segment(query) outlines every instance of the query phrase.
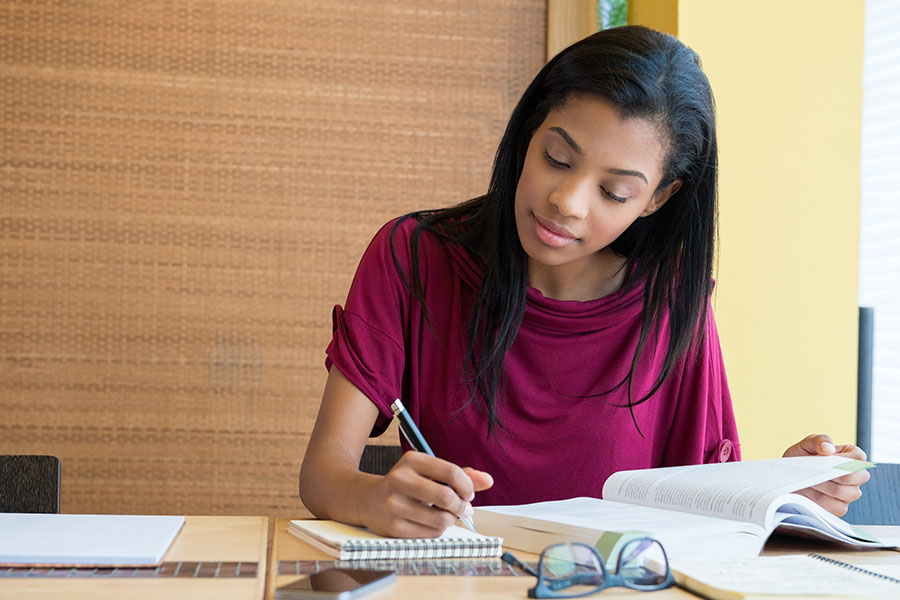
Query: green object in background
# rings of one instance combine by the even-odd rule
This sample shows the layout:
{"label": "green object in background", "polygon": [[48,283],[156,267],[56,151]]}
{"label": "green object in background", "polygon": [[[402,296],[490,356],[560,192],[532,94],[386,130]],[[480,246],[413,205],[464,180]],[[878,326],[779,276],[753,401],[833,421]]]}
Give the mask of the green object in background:
{"label": "green object in background", "polygon": [[595,549],[599,552],[607,566],[613,566],[617,564],[618,557],[623,547],[632,541],[638,539],[645,538],[651,535],[649,532],[630,530],[619,532],[614,532],[610,531],[604,532],[594,545]]}
{"label": "green object in background", "polygon": [[623,26],[627,24],[627,0],[598,0],[597,12],[598,18],[598,23],[601,30],[619,26]]}

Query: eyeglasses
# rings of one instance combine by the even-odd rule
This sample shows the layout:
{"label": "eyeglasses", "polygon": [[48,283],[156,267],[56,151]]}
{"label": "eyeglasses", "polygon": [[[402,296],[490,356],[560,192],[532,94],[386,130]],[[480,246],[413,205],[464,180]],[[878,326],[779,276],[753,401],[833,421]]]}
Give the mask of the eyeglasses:
{"label": "eyeglasses", "polygon": [[554,598],[571,598],[589,595],[610,587],[619,586],[642,591],[651,591],[670,587],[674,582],[663,547],[657,540],[645,537],[631,540],[624,545],[618,555],[615,574],[609,572],[602,557],[594,547],[581,543],[561,543],[550,546],[541,553],[537,571],[508,552],[502,555],[502,560],[537,577],[537,584],[527,592],[529,597],[541,599]]}

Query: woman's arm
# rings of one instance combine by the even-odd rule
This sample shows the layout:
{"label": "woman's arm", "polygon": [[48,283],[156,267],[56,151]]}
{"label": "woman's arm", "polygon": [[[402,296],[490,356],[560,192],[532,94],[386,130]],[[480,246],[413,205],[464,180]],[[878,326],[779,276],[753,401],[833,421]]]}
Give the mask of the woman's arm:
{"label": "woman's arm", "polygon": [[470,516],[472,512],[471,501],[476,491],[490,487],[492,480],[488,474],[472,469],[463,469],[449,462],[417,452],[406,452],[386,477],[359,472],[359,461],[369,435],[378,416],[378,408],[336,368],[331,367],[318,416],[303,462],[300,475],[300,496],[305,506],[318,517],[364,526],[381,535],[400,537],[435,537],[456,521],[456,515]]}

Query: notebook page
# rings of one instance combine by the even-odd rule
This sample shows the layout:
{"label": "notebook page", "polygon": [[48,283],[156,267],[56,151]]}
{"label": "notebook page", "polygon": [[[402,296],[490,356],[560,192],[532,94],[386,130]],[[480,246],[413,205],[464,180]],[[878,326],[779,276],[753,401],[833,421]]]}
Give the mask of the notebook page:
{"label": "notebook page", "polygon": [[[365,528],[327,520],[292,520],[291,525],[335,546],[340,546],[341,543],[365,539],[378,540],[386,539]],[[487,536],[481,535],[459,526],[454,525],[447,529],[442,535],[434,539],[487,539]]]}
{"label": "notebook page", "polygon": [[724,590],[750,595],[844,596],[862,598],[897,598],[900,594],[900,584],[886,582],[875,577],[804,555],[790,555],[786,556],[711,560],[679,559],[670,561],[679,586],[700,590],[698,583],[719,590]]}

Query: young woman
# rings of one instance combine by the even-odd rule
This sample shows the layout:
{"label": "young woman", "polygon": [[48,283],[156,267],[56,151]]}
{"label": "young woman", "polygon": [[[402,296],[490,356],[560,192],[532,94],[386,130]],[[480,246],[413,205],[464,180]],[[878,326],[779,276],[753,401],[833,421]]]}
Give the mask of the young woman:
{"label": "young woman", "polygon": [[[497,153],[487,194],[447,209],[418,212],[392,221],[376,235],[362,259],[344,307],[334,308],[334,337],[327,350],[329,374],[320,411],[301,469],[300,491],[303,502],[316,516],[364,525],[380,534],[407,537],[437,536],[459,516],[469,516],[473,499],[482,504],[503,504],[599,495],[606,477],[620,470],[740,459],[737,433],[714,320],[709,308],[716,215],[717,147],[712,93],[695,53],[671,36],[636,26],[598,32],[563,51],[540,71],[515,108]],[[367,438],[387,428],[394,399],[400,397],[439,459],[409,451],[385,477],[361,473],[357,467]],[[868,476],[863,470],[803,492],[833,512],[843,514]],[[835,447],[828,436],[810,436],[787,450],[785,455],[842,453],[862,459],[856,446]]]}

